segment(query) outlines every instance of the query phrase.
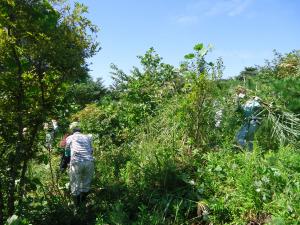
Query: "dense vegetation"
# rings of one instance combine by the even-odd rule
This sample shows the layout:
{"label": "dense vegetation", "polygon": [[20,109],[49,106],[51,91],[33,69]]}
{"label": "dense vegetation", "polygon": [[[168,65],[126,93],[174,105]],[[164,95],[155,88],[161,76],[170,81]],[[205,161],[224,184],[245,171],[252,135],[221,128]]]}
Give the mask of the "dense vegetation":
{"label": "dense vegetation", "polygon": [[[97,29],[84,15],[86,8],[78,3],[72,9],[58,1],[33,1],[3,0],[0,7],[0,146],[0,224],[58,224],[226,224],[298,224],[300,220],[300,156],[299,152],[300,74],[300,52],[295,51],[282,55],[276,52],[273,60],[260,67],[248,67],[236,78],[222,79],[223,67],[222,58],[210,63],[204,58],[211,51],[211,47],[200,44],[195,45],[192,53],[187,54],[178,68],[164,62],[152,47],[140,58],[141,70],[134,66],[130,74],[126,74],[116,66],[112,65],[113,85],[106,89],[100,80],[95,82],[89,77],[86,60],[100,50],[93,36]],[[80,120],[84,132],[93,134],[96,171],[87,205],[76,212],[69,193],[68,174],[58,171],[61,150],[57,145],[72,120]],[[253,152],[236,148],[235,136],[243,121],[241,113],[237,110],[236,92],[243,88],[251,96],[258,95],[266,106],[255,140],[255,147]],[[60,129],[51,148],[44,145],[47,131],[43,130],[43,123],[57,118]],[[220,126],[216,126],[217,113],[222,110]]]}

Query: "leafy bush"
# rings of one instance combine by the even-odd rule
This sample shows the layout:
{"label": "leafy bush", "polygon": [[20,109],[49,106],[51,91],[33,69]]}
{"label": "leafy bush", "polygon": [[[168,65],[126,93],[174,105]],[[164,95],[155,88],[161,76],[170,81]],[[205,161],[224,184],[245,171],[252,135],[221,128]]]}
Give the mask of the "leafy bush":
{"label": "leafy bush", "polygon": [[[42,132],[39,137],[38,151],[34,160],[29,163],[28,176],[25,180],[26,196],[18,208],[20,215],[35,224],[104,224],[296,224],[300,220],[299,197],[300,160],[296,140],[285,145],[271,136],[272,125],[265,117],[256,135],[254,152],[234,151],[235,135],[243,120],[236,110],[236,89],[247,88],[251,94],[257,94],[264,100],[296,114],[299,107],[296,99],[299,82],[296,77],[279,77],[275,75],[277,64],[264,68],[248,69],[243,81],[237,79],[221,80],[223,65],[220,58],[215,62],[206,62],[205,57],[210,48],[198,43],[194,48],[194,52],[185,56],[186,60],[178,70],[162,61],[152,48],[140,57],[142,69],[134,68],[129,76],[114,66],[115,83],[110,93],[99,101],[95,101],[94,96],[85,95],[82,103],[86,103],[85,96],[94,100],[84,108],[72,115],[71,120],[80,120],[84,132],[92,134],[94,139],[95,173],[87,206],[76,211],[68,190],[68,174],[58,174],[55,167],[60,161],[57,147],[47,152],[42,146],[44,139]],[[220,124],[216,127],[216,115],[221,110]]]}
{"label": "leafy bush", "polygon": [[[253,221],[259,223],[269,222],[272,217],[280,218],[284,220],[287,225],[299,220],[300,213],[298,204],[299,196],[297,193],[299,188],[299,160],[300,158],[298,153],[295,149],[288,147],[281,147],[278,152],[268,152],[264,154],[258,149],[252,153],[246,152],[236,154],[227,150],[223,150],[219,152],[205,154],[204,159],[208,162],[200,176],[201,181],[205,176],[204,195],[211,210],[210,219],[215,222],[238,224]],[[224,212],[226,212],[226,217],[223,217]],[[199,183],[202,189],[204,187]]]}

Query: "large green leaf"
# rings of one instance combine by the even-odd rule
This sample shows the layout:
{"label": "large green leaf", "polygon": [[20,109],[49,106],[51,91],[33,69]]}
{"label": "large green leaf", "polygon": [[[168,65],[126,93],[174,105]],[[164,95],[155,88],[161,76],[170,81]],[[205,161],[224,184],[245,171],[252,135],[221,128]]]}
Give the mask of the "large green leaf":
{"label": "large green leaf", "polygon": [[184,58],[188,60],[189,59],[193,59],[195,56],[195,54],[191,53],[184,56]]}
{"label": "large green leaf", "polygon": [[204,46],[203,43],[199,43],[195,45],[194,48],[195,51],[199,51],[203,49]]}

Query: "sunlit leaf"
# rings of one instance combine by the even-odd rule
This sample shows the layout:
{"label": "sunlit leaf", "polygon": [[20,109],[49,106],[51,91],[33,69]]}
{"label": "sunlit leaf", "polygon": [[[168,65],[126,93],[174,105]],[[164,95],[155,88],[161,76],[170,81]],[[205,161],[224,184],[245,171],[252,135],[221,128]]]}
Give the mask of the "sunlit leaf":
{"label": "sunlit leaf", "polygon": [[196,56],[192,53],[188,54],[183,57],[186,59],[192,59]]}
{"label": "sunlit leaf", "polygon": [[204,46],[203,43],[199,43],[195,45],[194,48],[195,51],[201,51],[199,50],[203,49]]}

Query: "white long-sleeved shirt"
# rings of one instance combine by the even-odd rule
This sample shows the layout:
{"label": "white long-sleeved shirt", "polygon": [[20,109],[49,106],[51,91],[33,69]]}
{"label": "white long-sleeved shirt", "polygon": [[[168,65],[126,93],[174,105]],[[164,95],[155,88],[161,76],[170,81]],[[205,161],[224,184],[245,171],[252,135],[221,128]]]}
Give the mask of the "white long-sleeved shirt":
{"label": "white long-sleeved shirt", "polygon": [[71,152],[71,162],[89,161],[93,161],[94,159],[92,155],[93,151],[92,144],[92,140],[91,136],[87,135],[85,135],[79,132],[75,132],[75,133],[67,137],[66,142],[66,148],[69,148]]}

